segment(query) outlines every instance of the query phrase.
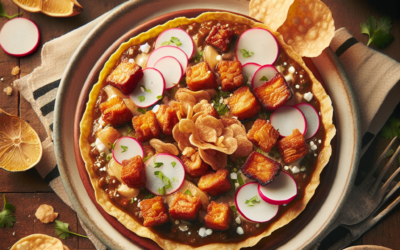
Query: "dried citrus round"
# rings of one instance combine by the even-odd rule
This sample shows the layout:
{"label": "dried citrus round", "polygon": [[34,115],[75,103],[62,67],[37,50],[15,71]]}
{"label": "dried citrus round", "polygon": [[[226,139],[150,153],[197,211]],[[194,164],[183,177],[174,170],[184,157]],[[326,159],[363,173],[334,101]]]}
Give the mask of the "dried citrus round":
{"label": "dried citrus round", "polygon": [[40,140],[37,134],[28,123],[17,116],[13,116],[0,109],[0,168],[10,171],[24,171],[33,167],[40,161],[42,154],[42,148]]}
{"label": "dried citrus round", "polygon": [[73,0],[46,0],[48,1],[42,0],[13,0],[13,2],[21,8],[29,12],[41,12],[49,16],[56,17],[68,17],[76,15],[82,12],[83,8],[77,1]]}

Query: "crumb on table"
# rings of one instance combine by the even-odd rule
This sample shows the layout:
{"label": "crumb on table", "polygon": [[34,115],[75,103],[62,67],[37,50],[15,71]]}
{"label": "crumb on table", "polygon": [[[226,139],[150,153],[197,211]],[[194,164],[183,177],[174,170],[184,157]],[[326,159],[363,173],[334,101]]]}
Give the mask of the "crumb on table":
{"label": "crumb on table", "polygon": [[3,88],[5,89],[3,90],[8,96],[12,95],[13,90],[12,87],[8,86],[10,87]]}
{"label": "crumb on table", "polygon": [[20,70],[19,66],[15,66],[15,68],[14,66],[11,72],[13,76],[14,74],[14,76],[19,74]]}

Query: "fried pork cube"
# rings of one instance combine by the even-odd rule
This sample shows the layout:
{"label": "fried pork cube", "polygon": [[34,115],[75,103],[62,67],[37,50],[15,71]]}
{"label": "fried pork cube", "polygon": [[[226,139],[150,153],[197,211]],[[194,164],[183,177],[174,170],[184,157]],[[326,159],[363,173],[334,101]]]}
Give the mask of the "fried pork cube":
{"label": "fried pork cube", "polygon": [[151,199],[146,199],[140,202],[139,206],[141,210],[142,215],[144,219],[143,226],[148,227],[158,226],[163,224],[167,222],[169,219],[168,220],[168,215],[166,210],[162,199],[161,196],[157,196]]}
{"label": "fried pork cube", "polygon": [[169,212],[172,218],[176,220],[192,220],[196,219],[199,210],[202,205],[200,198],[181,193],[182,192],[177,192],[177,193],[173,195],[172,202],[170,206]]}
{"label": "fried pork cube", "polygon": [[135,116],[132,120],[132,123],[137,135],[137,139],[139,142],[143,142],[153,138],[158,138],[160,135],[160,128],[159,128],[156,116],[152,110],[145,112],[147,113],[139,116]]}
{"label": "fried pork cube", "polygon": [[278,72],[273,78],[265,83],[258,87],[253,89],[255,95],[262,105],[266,111],[272,111],[282,106],[289,100],[292,98],[292,92],[283,76]]}
{"label": "fried pork cube", "polygon": [[273,160],[267,157],[260,153],[254,151],[250,155],[242,167],[241,170],[244,175],[249,178],[258,181],[263,187],[274,180],[273,179],[280,173],[282,167],[280,163]]}
{"label": "fried pork cube", "polygon": [[139,82],[143,76],[143,72],[141,67],[135,63],[121,62],[112,72],[106,79],[107,84],[114,86],[120,90],[123,94],[128,95],[134,90]]}
{"label": "fried pork cube", "polygon": [[234,33],[232,29],[227,27],[224,25],[215,25],[211,30],[208,36],[205,41],[209,44],[216,48],[218,50],[222,52],[226,52],[228,50],[231,39],[232,41],[233,33]]}
{"label": "fried pork cube", "polygon": [[199,154],[199,152],[195,152],[195,153],[190,156],[191,157],[183,155],[182,154],[181,159],[184,164],[185,169],[188,174],[192,177],[200,177],[205,174],[210,170],[209,165],[206,164],[201,158]]}
{"label": "fried pork cube", "polygon": [[208,193],[212,196],[217,196],[230,190],[231,188],[231,184],[228,178],[229,171],[226,169],[220,169],[216,171],[218,172],[211,172],[201,177],[198,183],[198,187],[203,191]]}
{"label": "fried pork cube", "polygon": [[308,153],[308,149],[306,145],[304,137],[302,133],[300,133],[298,129],[294,129],[296,130],[293,130],[292,134],[284,138],[277,142],[277,147],[282,156],[285,163],[290,163],[299,159],[304,156]]}
{"label": "fried pork cube", "polygon": [[164,134],[171,135],[173,127],[179,122],[176,112],[172,107],[168,107],[165,105],[160,105],[160,106],[156,113],[155,113],[157,118],[158,124]]}
{"label": "fried pork cube", "polygon": [[232,214],[231,209],[230,209],[228,204],[221,203],[217,203],[213,201],[208,205],[206,217],[204,217],[205,223],[207,228],[210,228],[214,230],[227,230],[229,227],[231,223],[232,219]]}
{"label": "fried pork cube", "polygon": [[230,108],[231,113],[235,116],[240,120],[244,120],[252,117],[256,115],[261,109],[261,108],[259,104],[254,96],[251,92],[248,86],[243,86],[235,91],[232,96],[227,99],[228,100],[228,104]]}
{"label": "fried pork cube", "polygon": [[278,138],[279,138],[279,133],[270,123],[265,120],[261,119],[257,119],[254,123],[251,129],[248,131],[247,138],[254,143],[259,147],[265,152],[269,152],[276,143]]}
{"label": "fried pork cube", "polygon": [[117,126],[122,125],[128,122],[132,119],[133,115],[121,97],[118,96],[114,96],[107,101],[103,103],[100,104],[100,109],[102,113],[102,119],[106,124],[110,124],[113,126]]}
{"label": "fried pork cube", "polygon": [[125,160],[122,161],[121,179],[126,185],[132,188],[140,188],[145,186],[146,184],[146,174],[144,165],[142,157],[138,155],[129,159]]}
{"label": "fried pork cube", "polygon": [[242,66],[240,62],[236,60],[234,61],[220,61],[217,66],[219,74],[220,74],[221,80],[222,91],[233,91],[240,87],[242,85],[244,78],[242,74]]}
{"label": "fried pork cube", "polygon": [[118,131],[114,128],[112,126],[108,126],[108,127],[96,132],[96,135],[106,147],[110,149],[111,147],[118,138],[119,140],[120,135]]}
{"label": "fried pork cube", "polygon": [[206,62],[202,62],[186,69],[186,79],[187,85],[190,90],[195,91],[213,88],[217,88],[217,84],[215,80],[214,76]]}

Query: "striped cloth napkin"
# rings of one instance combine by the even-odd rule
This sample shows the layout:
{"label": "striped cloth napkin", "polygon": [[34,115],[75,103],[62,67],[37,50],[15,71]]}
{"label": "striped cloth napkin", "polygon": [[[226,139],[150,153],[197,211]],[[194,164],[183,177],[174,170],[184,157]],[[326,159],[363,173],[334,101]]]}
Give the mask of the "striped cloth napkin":
{"label": "striped cloth napkin", "polygon": [[[346,70],[354,89],[361,116],[363,139],[363,151],[365,151],[368,145],[380,130],[392,112],[399,100],[398,96],[400,92],[400,64],[392,59],[356,41],[346,29],[342,28],[338,30],[330,46],[336,54]],[[70,58],[82,40],[89,32],[106,14],[84,26],[45,44],[42,49],[42,65],[36,69],[30,74],[14,82],[14,85],[31,104],[47,131],[48,137],[43,143],[43,158],[36,168],[39,173],[60,198],[73,209],[61,181],[54,152],[52,137],[55,99],[62,75]],[[81,223],[97,249],[106,249],[106,247],[87,230],[85,226]]]}

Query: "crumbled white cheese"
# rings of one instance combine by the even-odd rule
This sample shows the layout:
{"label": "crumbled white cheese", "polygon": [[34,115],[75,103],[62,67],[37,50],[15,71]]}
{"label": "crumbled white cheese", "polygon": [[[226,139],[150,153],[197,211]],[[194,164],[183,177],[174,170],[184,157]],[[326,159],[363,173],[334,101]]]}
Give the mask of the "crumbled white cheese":
{"label": "crumbled white cheese", "polygon": [[285,62],[282,64],[286,66],[287,64],[287,62]]}
{"label": "crumbled white cheese", "polygon": [[15,236],[15,230],[12,235]]}
{"label": "crumbled white cheese", "polygon": [[288,75],[284,76],[284,77],[286,81],[286,82],[291,83],[289,82],[293,82],[293,78],[292,75]]}
{"label": "crumbled white cheese", "polygon": [[231,173],[230,176],[231,179],[235,179],[236,181],[237,177],[237,173]]}
{"label": "crumbled white cheese", "polygon": [[285,69],[281,66],[278,66],[275,68],[279,71],[278,72],[282,73],[284,70]]}
{"label": "crumbled white cheese", "polygon": [[299,85],[295,85],[295,88],[298,89],[301,87]]}
{"label": "crumbled white cheese", "polygon": [[297,166],[293,166],[295,167],[291,167],[293,168],[291,169],[294,174],[296,174],[300,172],[300,170]]}
{"label": "crumbled white cheese", "polygon": [[106,125],[105,124],[105,123],[101,117],[100,117],[98,121],[98,123],[102,126]]}
{"label": "crumbled white cheese", "polygon": [[236,230],[239,235],[243,235],[244,233],[244,231],[242,227],[238,227],[237,230]]}
{"label": "crumbled white cheese", "polygon": [[289,170],[289,166],[284,166],[284,170],[287,170],[285,171]]}
{"label": "crumbled white cheese", "polygon": [[137,198],[135,196],[134,201],[137,201]]}
{"label": "crumbled white cheese", "polygon": [[236,189],[239,188],[239,183],[235,182],[235,187]]}
{"label": "crumbled white cheese", "polygon": [[256,226],[258,229],[260,225],[257,223]]}
{"label": "crumbled white cheese", "polygon": [[216,58],[217,61],[221,61],[222,60],[222,56],[220,55],[219,54]]}
{"label": "crumbled white cheese", "polygon": [[316,155],[318,154],[314,153],[314,157],[318,156]]}
{"label": "crumbled white cheese", "polygon": [[311,146],[315,145],[313,141],[310,141],[310,146]]}
{"label": "crumbled white cheese", "polygon": [[140,46],[140,50],[145,53],[148,53],[151,47],[148,43],[145,44]]}
{"label": "crumbled white cheese", "polygon": [[303,76],[301,75],[298,76],[301,78],[303,78]]}
{"label": "crumbled white cheese", "polygon": [[177,225],[180,223],[179,220],[176,220],[175,223]]}
{"label": "crumbled white cheese", "polygon": [[4,78],[2,78],[0,79],[3,83],[4,79]]}
{"label": "crumbled white cheese", "polygon": [[318,146],[317,148],[317,144],[316,146],[315,144],[311,146],[311,150],[313,150],[313,151],[317,150]]}
{"label": "crumbled white cheese", "polygon": [[152,110],[155,114],[156,113],[160,107],[161,106],[157,104],[157,105],[154,106]]}
{"label": "crumbled white cheese", "polygon": [[99,152],[104,152],[106,151],[106,147],[103,143],[98,137],[95,142],[97,149]]}
{"label": "crumbled white cheese", "polygon": [[191,235],[191,232],[189,230],[188,235]]}
{"label": "crumbled white cheese", "polygon": [[206,232],[207,235],[211,235],[213,233],[212,229],[207,229]]}
{"label": "crumbled white cheese", "polygon": [[199,236],[204,237],[206,236],[206,228],[202,227],[200,228],[198,234],[199,232]]}
{"label": "crumbled white cheese", "polygon": [[186,223],[182,223],[179,225],[179,229],[184,232],[187,231],[189,230],[187,229],[189,229],[187,224]]}
{"label": "crumbled white cheese", "polygon": [[290,66],[288,70],[290,74],[291,72],[293,74],[295,72],[295,68],[292,66]]}
{"label": "crumbled white cheese", "polygon": [[239,216],[235,219],[235,221],[237,224],[241,224],[241,220]]}
{"label": "crumbled white cheese", "polygon": [[318,140],[318,143],[321,144],[323,142],[320,140]]}
{"label": "crumbled white cheese", "polygon": [[310,102],[312,100],[313,96],[314,95],[310,92],[308,92],[304,94],[304,99],[308,102]]}
{"label": "crumbled white cheese", "polygon": [[303,167],[301,167],[300,171],[304,172],[306,169],[304,165]]}
{"label": "crumbled white cheese", "polygon": [[130,63],[134,63],[135,62],[133,58],[131,58],[127,61]]}

